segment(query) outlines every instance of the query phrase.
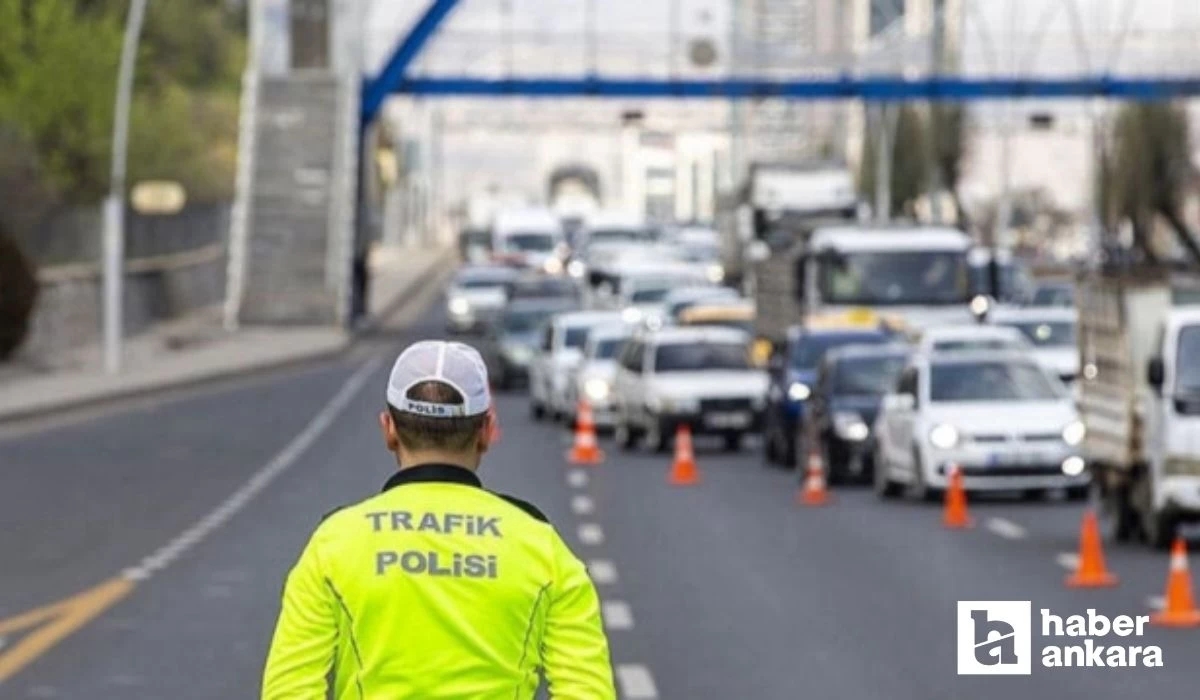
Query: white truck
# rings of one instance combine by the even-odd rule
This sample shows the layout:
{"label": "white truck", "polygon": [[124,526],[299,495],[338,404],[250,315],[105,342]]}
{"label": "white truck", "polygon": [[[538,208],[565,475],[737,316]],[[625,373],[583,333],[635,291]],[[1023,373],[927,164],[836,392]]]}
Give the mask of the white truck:
{"label": "white truck", "polygon": [[1174,306],[1171,280],[1162,271],[1095,271],[1079,277],[1076,300],[1079,317],[1078,339],[1080,355],[1079,410],[1086,429],[1083,451],[1092,473],[1106,529],[1115,540],[1128,540],[1140,536],[1154,547],[1167,547],[1182,523],[1200,519],[1200,306]]}

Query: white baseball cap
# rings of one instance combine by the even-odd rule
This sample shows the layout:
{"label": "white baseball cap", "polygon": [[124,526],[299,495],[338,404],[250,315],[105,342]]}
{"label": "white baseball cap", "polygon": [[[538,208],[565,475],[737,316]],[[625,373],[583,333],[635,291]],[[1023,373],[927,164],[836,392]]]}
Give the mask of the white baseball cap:
{"label": "white baseball cap", "polygon": [[[397,359],[390,374],[387,390],[387,402],[398,411],[424,416],[442,418],[477,416],[486,413],[492,405],[486,366],[478,351],[462,343],[442,341],[420,341],[404,350]],[[426,402],[408,398],[408,393],[414,386],[425,382],[439,382],[455,390],[462,398],[462,403],[452,404]]]}

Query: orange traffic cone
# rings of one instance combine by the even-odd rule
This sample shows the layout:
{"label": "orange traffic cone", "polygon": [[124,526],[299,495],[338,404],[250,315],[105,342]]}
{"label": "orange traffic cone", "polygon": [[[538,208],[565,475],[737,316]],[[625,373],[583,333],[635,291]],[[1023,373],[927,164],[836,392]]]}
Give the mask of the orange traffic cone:
{"label": "orange traffic cone", "polygon": [[803,485],[797,499],[800,504],[807,506],[819,506],[827,504],[829,500],[822,457],[817,450],[813,450],[808,454]]}
{"label": "orange traffic cone", "polygon": [[589,465],[601,464],[604,460],[604,454],[598,447],[592,411],[586,399],[581,399],[578,404],[578,415],[575,428],[574,443],[567,456],[567,460],[572,464]]}
{"label": "orange traffic cone", "polygon": [[1200,625],[1200,612],[1197,608],[1192,591],[1192,583],[1188,564],[1186,543],[1181,537],[1177,537],[1172,547],[1164,607],[1162,611],[1151,616],[1151,624],[1175,627],[1190,627]]}
{"label": "orange traffic cone", "polygon": [[690,427],[683,423],[677,428],[675,442],[674,457],[668,480],[669,485],[684,486],[699,484],[700,479],[694,456]]}
{"label": "orange traffic cone", "polygon": [[973,521],[968,513],[967,500],[961,468],[955,463],[949,466],[949,483],[945,494],[943,518],[943,526],[948,529],[964,529],[973,527]]}
{"label": "orange traffic cone", "polygon": [[1076,571],[1066,579],[1066,586],[1074,588],[1107,587],[1116,585],[1118,581],[1117,577],[1107,570],[1102,548],[1098,522],[1094,511],[1089,509],[1084,512],[1081,528],[1079,557]]}

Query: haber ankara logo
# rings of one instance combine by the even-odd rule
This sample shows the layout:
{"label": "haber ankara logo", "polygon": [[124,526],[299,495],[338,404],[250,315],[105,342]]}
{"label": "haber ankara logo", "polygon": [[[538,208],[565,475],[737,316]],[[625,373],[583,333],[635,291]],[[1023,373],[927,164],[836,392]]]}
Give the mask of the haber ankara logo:
{"label": "haber ankara logo", "polygon": [[1032,648],[1031,601],[958,601],[957,606],[957,671],[959,675],[1031,675]]}

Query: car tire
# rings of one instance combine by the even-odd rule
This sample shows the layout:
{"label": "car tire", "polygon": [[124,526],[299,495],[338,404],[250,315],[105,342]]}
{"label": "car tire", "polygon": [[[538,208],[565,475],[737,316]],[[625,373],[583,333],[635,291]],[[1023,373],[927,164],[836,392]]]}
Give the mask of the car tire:
{"label": "car tire", "polygon": [[873,489],[875,493],[880,500],[892,500],[900,496],[903,490],[901,484],[893,481],[888,477],[888,467],[877,448],[874,460]]}
{"label": "car tire", "polygon": [[917,499],[928,503],[932,503],[941,500],[942,490],[934,487],[929,486],[925,479],[922,463],[918,452],[914,452],[913,456],[914,464],[914,479],[912,487],[913,496]]}
{"label": "car tire", "polygon": [[620,448],[627,451],[634,449],[637,445],[637,435],[624,418],[617,418],[614,427],[614,438]]}
{"label": "car tire", "polygon": [[827,482],[828,486],[843,485],[847,480],[847,476],[845,468],[845,464],[837,464],[826,442],[821,448],[822,458],[826,474]]}
{"label": "car tire", "polygon": [[661,422],[657,419],[651,418],[649,424],[645,430],[643,437],[644,444],[647,448],[656,453],[661,453],[666,451],[669,445],[669,441],[666,435]]}
{"label": "car tire", "polygon": [[741,450],[744,435],[741,433],[728,433],[724,435],[724,449],[728,452],[737,452]]}

